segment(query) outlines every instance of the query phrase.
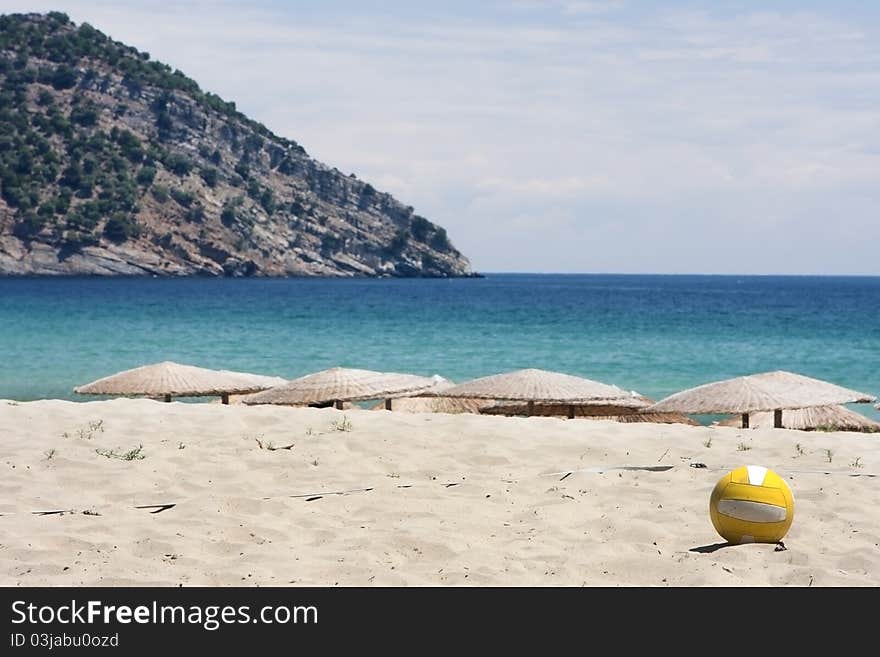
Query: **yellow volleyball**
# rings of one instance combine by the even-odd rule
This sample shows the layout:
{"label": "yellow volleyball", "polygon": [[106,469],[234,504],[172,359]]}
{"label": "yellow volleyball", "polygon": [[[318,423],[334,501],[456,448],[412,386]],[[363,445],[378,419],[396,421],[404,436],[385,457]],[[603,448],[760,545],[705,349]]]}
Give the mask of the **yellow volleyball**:
{"label": "yellow volleyball", "polygon": [[711,520],[716,531],[731,544],[751,543],[775,543],[780,541],[789,530],[794,516],[794,499],[790,487],[780,476],[766,467],[754,465],[746,465],[730,471],[718,481],[711,494],[709,506]]}

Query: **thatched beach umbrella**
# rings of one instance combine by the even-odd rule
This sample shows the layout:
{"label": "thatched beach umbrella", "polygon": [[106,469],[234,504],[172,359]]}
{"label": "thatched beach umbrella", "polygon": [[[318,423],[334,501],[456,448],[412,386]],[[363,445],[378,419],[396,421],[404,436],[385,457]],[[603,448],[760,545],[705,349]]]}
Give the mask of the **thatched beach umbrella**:
{"label": "thatched beach umbrella", "polygon": [[[229,395],[228,402],[229,405],[240,405],[244,404],[246,399],[257,393],[247,393],[249,394],[235,395]],[[361,408],[351,402],[343,402],[342,406],[342,410],[358,410]],[[282,378],[281,384],[286,383],[288,380]],[[215,403],[221,403],[218,399]]]}
{"label": "thatched beach umbrella", "polygon": [[495,402],[488,400],[442,397],[443,390],[448,389],[454,386],[454,382],[439,375],[435,375],[431,377],[435,384],[430,390],[431,395],[426,395],[421,392],[386,400],[375,405],[369,410],[389,410],[413,413],[445,413],[449,414],[470,413],[478,413],[480,409]]}
{"label": "thatched beach umbrella", "polygon": [[303,376],[243,399],[243,403],[249,405],[267,404],[286,405],[334,405],[341,409],[344,401],[359,401],[384,398],[389,406],[391,398],[430,389],[438,385],[434,378],[402,373],[391,373],[349,368],[334,367],[329,369]]}
{"label": "thatched beach umbrella", "polygon": [[644,422],[662,424],[686,424],[692,426],[700,426],[700,423],[683,413],[661,413],[636,412],[613,416],[586,416],[586,419],[599,420],[605,419],[625,423],[640,423]]}
{"label": "thatched beach umbrella", "polygon": [[[684,414],[671,412],[659,413],[645,412],[654,400],[641,396],[611,401],[598,401],[585,404],[575,404],[573,416],[569,404],[553,404],[535,403],[531,413],[538,416],[563,417],[591,420],[608,420],[626,423],[649,422],[664,424],[678,423],[699,426],[698,422]],[[497,415],[523,415],[528,412],[527,405],[519,402],[499,402],[480,409],[480,414]]]}
{"label": "thatched beach umbrella", "polygon": [[592,402],[575,404],[534,402],[530,411],[527,403],[512,401],[500,401],[480,409],[481,414],[494,415],[528,415],[555,417],[586,418],[595,417],[600,418],[636,413],[649,406],[651,402],[642,397],[636,396],[615,400],[599,400]]}
{"label": "thatched beach umbrella", "polygon": [[[840,405],[795,409],[787,409],[782,411],[782,428],[810,431],[813,430],[867,432],[880,432],[880,423],[865,416]],[[750,415],[749,427],[760,428],[774,426],[774,413],[764,412],[758,412]],[[717,422],[719,426],[740,426],[740,418],[734,417]]]}
{"label": "thatched beach umbrella", "polygon": [[166,361],[123,371],[74,388],[74,393],[94,395],[141,396],[160,398],[169,403],[172,397],[220,396],[226,405],[230,394],[244,394],[257,392],[285,382],[283,378],[223,370],[217,370]]}
{"label": "thatched beach umbrella", "polygon": [[[401,397],[394,399],[391,410],[395,411],[413,413],[445,413],[449,414],[470,413],[479,413],[481,409],[495,402],[491,400],[424,396],[413,396],[409,397]],[[385,402],[380,402],[371,408],[371,410],[388,410]]]}
{"label": "thatched beach umbrella", "polygon": [[782,410],[853,403],[867,403],[877,400],[874,396],[809,377],[785,371],[774,371],[739,377],[706,384],[676,393],[650,406],[648,410],[652,412],[679,412],[691,414],[705,414],[736,413],[741,415],[743,429],[749,427],[749,414],[762,411],[774,411],[774,427],[782,428]]}
{"label": "thatched beach umbrella", "polygon": [[576,405],[600,401],[621,401],[634,399],[634,395],[618,387],[575,376],[562,373],[530,368],[478,378],[429,395],[494,400],[521,401],[526,403],[526,415],[533,415],[537,404],[566,404],[569,418],[574,417]]}

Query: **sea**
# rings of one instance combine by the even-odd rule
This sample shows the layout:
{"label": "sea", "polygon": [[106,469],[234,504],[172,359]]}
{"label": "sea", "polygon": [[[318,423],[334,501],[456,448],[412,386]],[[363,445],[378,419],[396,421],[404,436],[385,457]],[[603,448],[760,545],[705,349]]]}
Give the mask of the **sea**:
{"label": "sea", "polygon": [[[179,278],[0,278],[0,399],[23,401],[50,398],[87,401],[72,388],[118,371],[165,360],[201,366],[293,378],[335,366],[442,376],[457,382],[527,367],[552,370],[610,383],[657,400],[689,387],[736,376],[781,369],[814,377],[880,396],[880,277],[491,274],[478,278],[455,279]],[[878,420],[880,412],[867,403],[850,407]]]}

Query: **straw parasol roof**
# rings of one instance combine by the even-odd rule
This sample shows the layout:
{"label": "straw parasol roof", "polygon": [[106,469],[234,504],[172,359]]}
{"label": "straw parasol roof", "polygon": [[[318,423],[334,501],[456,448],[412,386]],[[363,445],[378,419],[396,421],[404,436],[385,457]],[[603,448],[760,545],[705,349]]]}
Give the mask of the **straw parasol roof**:
{"label": "straw parasol roof", "polygon": [[702,385],[669,396],[652,405],[650,410],[683,412],[692,414],[743,413],[833,405],[839,404],[874,402],[876,397],[820,380],[784,371],[765,372]]}
{"label": "straw parasol roof", "polygon": [[563,373],[530,368],[478,378],[443,390],[437,393],[429,393],[450,397],[514,401],[525,401],[527,405],[527,414],[532,415],[536,404],[540,403],[568,404],[569,417],[574,417],[574,405],[599,401],[622,400],[632,399],[635,395],[615,386]]}
{"label": "straw parasol roof", "polygon": [[[609,420],[628,423],[629,422],[679,423],[696,426],[700,424],[683,413],[649,413],[644,410],[654,402],[650,399],[642,396],[637,396],[627,399],[574,405],[537,403],[533,405],[531,415],[555,417],[564,417],[594,420]],[[502,415],[528,415],[528,405],[517,402],[499,402],[479,410],[481,414]],[[572,416],[572,405],[574,412]]]}
{"label": "straw parasol roof", "polygon": [[[564,416],[568,414],[573,406],[574,412],[574,417],[605,417],[636,413],[640,410],[648,407],[652,403],[641,396],[613,400],[601,400],[596,402],[572,404],[535,402],[532,406],[531,415],[544,416]],[[500,401],[480,409],[482,414],[499,415],[525,415],[529,411],[527,403],[512,401]]]}
{"label": "straw parasol roof", "polygon": [[[840,405],[825,406],[797,409],[789,409],[782,412],[782,428],[801,430],[853,431],[860,432],[880,432],[880,423]],[[750,428],[772,427],[774,423],[774,414],[767,412],[760,412],[750,415]],[[717,422],[721,426],[740,426],[740,418],[734,417]]]}
{"label": "straw parasol roof", "polygon": [[567,374],[531,368],[513,371],[479,378],[442,390],[442,396],[484,399],[498,399],[556,403],[585,403],[591,401],[630,398],[632,394],[618,387]]}
{"label": "straw parasol roof", "polygon": [[875,397],[861,392],[845,388],[828,382],[785,371],[774,371],[739,377],[702,385],[669,396],[652,405],[648,410],[660,412],[680,412],[693,414],[741,413],[744,428],[748,426],[748,414],[761,411],[773,411],[777,413],[776,426],[780,424],[778,415],[781,410],[852,403],[864,403],[876,401]]}
{"label": "straw parasol roof", "polygon": [[248,405],[261,404],[294,405],[321,404],[334,404],[339,408],[344,401],[358,401],[401,396],[407,393],[421,392],[435,387],[439,383],[433,378],[401,373],[391,373],[349,368],[335,367],[295,379],[243,399],[243,403]]}
{"label": "straw parasol roof", "polygon": [[169,401],[173,397],[222,396],[226,402],[229,394],[247,394],[267,389],[284,382],[283,378],[223,370],[217,370],[176,363],[170,360],[123,371],[74,388],[74,392],[80,394],[159,397]]}
{"label": "straw parasol roof", "polygon": [[370,410],[389,410],[413,413],[446,413],[450,414],[467,413],[478,413],[480,409],[495,402],[487,400],[460,398],[453,398],[442,396],[442,391],[455,386],[454,382],[439,375],[435,375],[430,378],[436,383],[427,394],[423,391],[398,397],[393,400],[388,399],[373,406]]}
{"label": "straw parasol roof", "polygon": [[[414,413],[446,413],[450,414],[467,413],[479,413],[481,409],[495,402],[491,400],[460,398],[453,398],[438,396],[412,396],[393,399],[390,410],[395,411]],[[386,402],[380,402],[371,408],[371,410],[388,410]]]}
{"label": "straw parasol roof", "polygon": [[625,423],[637,423],[646,422],[662,424],[686,424],[692,426],[700,426],[700,423],[686,415],[681,413],[647,413],[638,412],[612,416],[585,416],[588,420],[600,420],[605,419]]}
{"label": "straw parasol roof", "polygon": [[[237,395],[229,395],[227,403],[231,405],[240,405],[244,404],[246,399],[256,393],[247,393],[249,394]],[[361,408],[352,402],[342,402],[342,410],[358,410]],[[312,406],[328,406],[333,404],[331,403],[327,404],[315,404]],[[221,400],[217,400],[211,403],[221,403]],[[287,380],[282,379],[281,383],[287,383]]]}

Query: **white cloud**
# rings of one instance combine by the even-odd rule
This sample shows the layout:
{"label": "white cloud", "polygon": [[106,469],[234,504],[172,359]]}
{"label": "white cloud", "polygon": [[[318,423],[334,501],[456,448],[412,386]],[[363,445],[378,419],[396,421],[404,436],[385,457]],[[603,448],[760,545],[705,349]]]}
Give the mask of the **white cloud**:
{"label": "white cloud", "polygon": [[626,4],[621,0],[606,0],[602,1],[596,0],[569,0],[560,3],[565,14],[602,14],[619,10],[623,8]]}
{"label": "white cloud", "polygon": [[604,14],[622,9],[627,4],[622,0],[520,0],[512,4],[515,8],[523,10],[549,9],[559,11],[566,15],[591,15]]}
{"label": "white cloud", "polygon": [[501,193],[510,197],[524,197],[538,199],[561,200],[580,197],[608,190],[611,186],[610,181],[606,176],[596,176],[592,178],[569,176],[555,179],[532,178],[526,179],[506,179],[493,177],[478,181],[476,187],[483,194],[496,194]]}

